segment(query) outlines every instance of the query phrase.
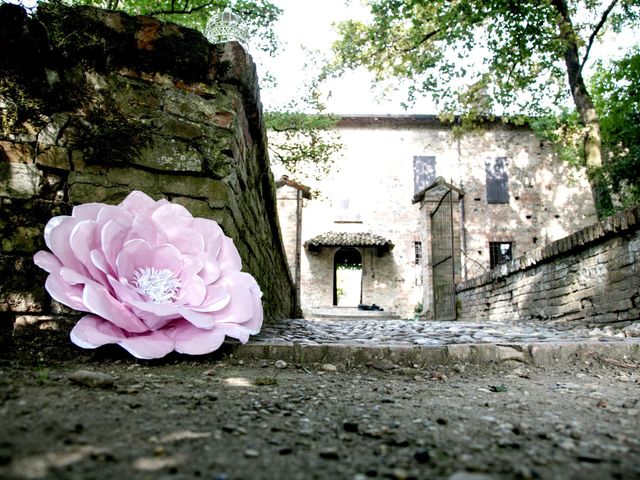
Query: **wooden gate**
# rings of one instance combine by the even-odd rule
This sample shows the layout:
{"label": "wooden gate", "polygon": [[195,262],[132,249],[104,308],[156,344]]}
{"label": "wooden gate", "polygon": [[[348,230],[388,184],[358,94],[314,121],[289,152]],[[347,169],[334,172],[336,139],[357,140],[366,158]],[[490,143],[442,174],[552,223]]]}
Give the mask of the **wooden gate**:
{"label": "wooden gate", "polygon": [[454,234],[453,215],[453,201],[452,192],[450,188],[442,197],[431,214],[432,279],[433,283],[434,315],[434,320],[456,320],[455,294]]}

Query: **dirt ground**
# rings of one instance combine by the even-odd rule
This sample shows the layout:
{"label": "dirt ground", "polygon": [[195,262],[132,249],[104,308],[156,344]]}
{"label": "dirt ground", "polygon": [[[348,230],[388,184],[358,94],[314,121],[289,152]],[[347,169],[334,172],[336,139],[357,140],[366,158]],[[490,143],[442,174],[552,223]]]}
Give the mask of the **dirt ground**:
{"label": "dirt ground", "polygon": [[541,370],[520,364],[476,367],[395,368],[386,364],[342,371],[334,365],[286,365],[263,361],[243,362],[222,354],[195,361],[176,356],[162,362],[139,362],[134,359],[98,356],[58,361],[0,360],[0,478],[35,479],[334,479],[365,480],[369,478],[478,480],[489,479],[640,479],[640,370],[637,364],[621,362],[590,362],[566,371]]}

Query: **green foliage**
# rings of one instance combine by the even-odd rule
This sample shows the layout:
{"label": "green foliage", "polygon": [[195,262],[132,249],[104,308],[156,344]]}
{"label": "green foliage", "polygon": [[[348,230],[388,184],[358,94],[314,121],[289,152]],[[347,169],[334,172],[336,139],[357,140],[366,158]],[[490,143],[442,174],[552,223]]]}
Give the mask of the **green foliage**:
{"label": "green foliage", "polygon": [[113,102],[106,100],[104,104],[95,104],[88,108],[84,118],[79,120],[75,126],[77,131],[76,146],[83,153],[88,164],[106,164],[115,165],[128,163],[132,158],[138,157],[141,148],[150,141],[150,132],[148,128],[137,122],[130,119],[116,108]]}
{"label": "green foliage", "polygon": [[154,16],[163,21],[173,22],[196,30],[203,31],[211,15],[223,9],[228,5],[241,16],[248,26],[252,42],[258,48],[272,54],[277,50],[279,43],[275,32],[272,27],[282,12],[282,10],[270,2],[266,1],[229,0],[67,0],[67,3],[75,5],[89,5],[114,10],[121,10],[133,15],[147,15]]}
{"label": "green foliage", "polygon": [[558,115],[548,114],[532,118],[529,122],[529,124],[538,136],[549,141],[553,144],[560,159],[576,167],[584,167],[584,147],[583,143],[584,135],[584,128],[580,123],[578,113],[574,110],[563,108]]}
{"label": "green foliage", "polygon": [[[348,21],[338,25],[340,38],[334,45],[335,59],[328,72],[338,74],[345,69],[364,67],[374,73],[378,82],[406,79],[412,83],[407,92],[409,103],[419,95],[429,95],[436,101],[439,111],[475,117],[492,113],[499,107],[503,113],[537,115],[543,113],[542,105],[559,102],[569,94],[565,81],[566,69],[562,63],[567,46],[575,45],[583,49],[583,64],[588,56],[592,41],[608,29],[619,30],[626,25],[637,22],[640,4],[637,0],[622,1],[611,11],[605,14],[602,2],[587,0],[568,1],[568,14],[573,23],[560,22],[559,0],[522,0],[517,2],[501,0],[475,0],[460,2],[445,0],[368,0],[372,16],[370,22]],[[575,35],[563,35],[568,32],[571,26]]]}
{"label": "green foliage", "polygon": [[42,99],[36,97],[28,92],[22,84],[12,76],[8,75],[0,79],[0,134],[7,136],[18,128],[25,120],[33,118],[38,119],[38,114],[42,108]]}
{"label": "green foliage", "polygon": [[362,264],[360,263],[341,263],[336,265],[336,269],[339,270],[362,271]]}
{"label": "green foliage", "polygon": [[555,110],[571,94],[582,124],[586,127],[582,132],[583,153],[597,210],[600,216],[610,207],[611,201],[603,184],[600,127],[589,90],[585,86],[583,71],[595,43],[608,31],[620,31],[627,26],[637,26],[640,22],[640,0],[518,0],[474,0],[464,1],[434,0],[368,0],[372,18],[368,22],[348,21],[339,25],[340,39],[334,44],[335,60],[325,74],[338,74],[345,69],[363,67],[374,73],[377,82],[401,79],[412,82],[407,93],[409,103],[419,95],[429,95],[444,116],[461,115],[463,124],[473,124],[478,118],[491,117],[496,111],[504,116],[515,115],[539,116]]}
{"label": "green foliage", "polygon": [[[600,120],[603,150],[606,159],[602,168],[588,173],[593,176],[599,176],[605,187],[618,196],[621,208],[640,202],[640,112],[640,50],[636,49],[621,60],[605,64],[600,62],[590,83],[592,97]],[[539,136],[553,142],[561,159],[575,166],[584,166],[582,151],[583,149],[584,127],[580,124],[578,114],[573,110],[564,110],[558,115],[548,115],[533,119],[531,125]]]}
{"label": "green foliage", "polygon": [[296,112],[265,112],[265,122],[270,133],[269,146],[273,163],[281,166],[299,181],[319,180],[329,172],[333,165],[335,154],[339,152],[342,147],[338,133],[335,129],[338,119],[334,116],[322,114],[311,114]]}
{"label": "green foliage", "polygon": [[595,104],[601,119],[601,130],[606,158],[604,169],[613,190],[618,193],[623,207],[640,202],[640,48],[637,48],[620,61],[611,62],[608,66],[600,63],[592,81],[592,90]]}

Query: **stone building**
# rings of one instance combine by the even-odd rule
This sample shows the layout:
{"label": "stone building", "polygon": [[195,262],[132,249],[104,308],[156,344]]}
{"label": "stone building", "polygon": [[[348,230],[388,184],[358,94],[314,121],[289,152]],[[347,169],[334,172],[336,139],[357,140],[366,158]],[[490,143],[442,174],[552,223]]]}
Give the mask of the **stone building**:
{"label": "stone building", "polygon": [[[338,126],[344,148],[331,174],[310,188],[318,192],[314,199],[299,199],[298,186],[281,182],[278,191],[278,203],[281,226],[292,272],[298,269],[299,300],[305,315],[356,313],[357,304],[380,306],[386,315],[413,318],[418,311],[427,318],[433,318],[433,262],[440,263],[456,282],[481,274],[495,266],[562,237],[596,221],[595,210],[585,173],[558,161],[550,144],[541,140],[527,127],[488,122],[475,131],[456,136],[453,127],[429,115],[397,116],[342,116]],[[449,224],[433,224],[431,216],[438,206],[448,212]],[[445,251],[445,262],[440,259],[447,237],[452,243]],[[299,260],[289,252],[296,251],[298,244]]]}

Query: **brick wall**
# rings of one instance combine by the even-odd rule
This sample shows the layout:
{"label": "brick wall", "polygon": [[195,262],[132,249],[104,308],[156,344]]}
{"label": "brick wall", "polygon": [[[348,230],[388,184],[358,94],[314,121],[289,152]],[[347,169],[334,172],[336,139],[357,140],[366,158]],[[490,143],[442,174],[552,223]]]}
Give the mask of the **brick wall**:
{"label": "brick wall", "polygon": [[[10,45],[0,57],[0,176],[0,312],[0,336],[11,331],[13,322],[31,323],[67,312],[51,302],[43,287],[46,274],[32,264],[33,252],[43,248],[43,227],[52,216],[68,213],[74,204],[90,202],[118,203],[132,190],[141,190],[157,199],[163,197],[187,207],[194,216],[215,219],[234,240],[243,260],[244,269],[255,276],[263,291],[267,322],[293,314],[293,289],[284,254],[276,211],[275,188],[270,171],[255,65],[238,43],[212,45],[198,32],[149,18],[85,7],[39,6],[37,20],[27,18],[13,5],[1,5],[0,18],[3,45]],[[45,28],[49,37],[38,34]],[[6,52],[18,49],[13,57]]]}
{"label": "brick wall", "polygon": [[457,296],[459,307],[459,320],[471,321],[532,319],[561,322],[577,322],[589,324],[623,324],[640,319],[640,205],[594,224],[498,267],[480,276],[458,285]]}

